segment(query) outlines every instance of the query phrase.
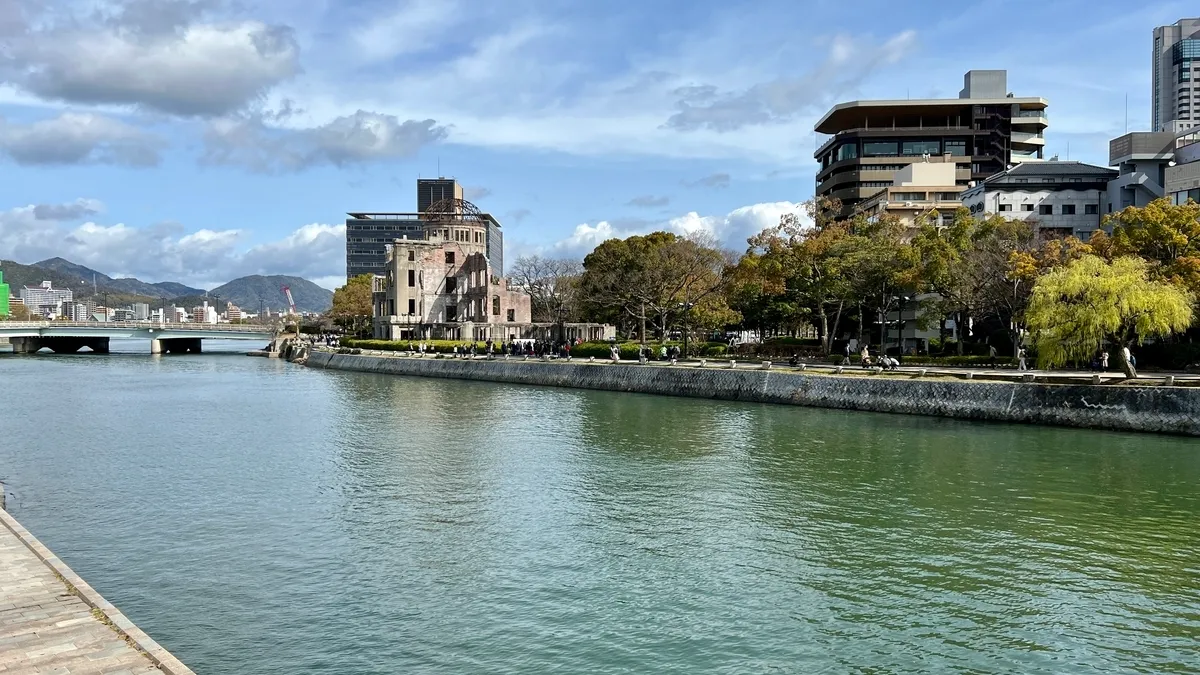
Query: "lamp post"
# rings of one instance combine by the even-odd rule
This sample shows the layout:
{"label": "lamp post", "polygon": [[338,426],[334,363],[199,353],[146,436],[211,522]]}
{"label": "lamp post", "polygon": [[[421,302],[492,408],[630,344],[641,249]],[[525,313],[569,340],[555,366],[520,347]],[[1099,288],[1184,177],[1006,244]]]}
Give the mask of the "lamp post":
{"label": "lamp post", "polygon": [[689,320],[690,311],[695,305],[695,303],[686,302],[678,304],[683,313],[684,321],[683,343],[684,341],[683,354],[684,358],[688,358],[688,353],[690,324]]}
{"label": "lamp post", "polygon": [[105,311],[104,314],[105,317],[104,322],[107,323],[109,322],[109,310],[107,298],[107,293],[104,293],[103,295]]}
{"label": "lamp post", "polygon": [[216,317],[215,323],[219,323],[219,316],[220,312],[219,307],[219,295],[213,295],[214,301],[214,310]]}

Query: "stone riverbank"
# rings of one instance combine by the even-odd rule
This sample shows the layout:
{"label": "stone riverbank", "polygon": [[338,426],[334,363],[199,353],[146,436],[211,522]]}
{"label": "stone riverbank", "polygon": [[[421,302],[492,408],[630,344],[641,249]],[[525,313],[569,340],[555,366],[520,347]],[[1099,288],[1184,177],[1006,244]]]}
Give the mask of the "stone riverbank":
{"label": "stone riverbank", "polygon": [[193,671],[148,636],[90,586],[5,511],[0,510],[0,671],[7,673],[55,673],[85,675],[194,675]]}
{"label": "stone riverbank", "polygon": [[528,385],[552,386],[893,413],[926,415],[965,419],[1191,435],[1200,437],[1200,388],[1115,385],[1100,386],[970,381],[887,375],[837,376],[746,366],[736,368],[653,365],[578,361],[564,362],[445,359],[341,354],[318,350],[307,355],[306,365],[312,368],[487,381]]}

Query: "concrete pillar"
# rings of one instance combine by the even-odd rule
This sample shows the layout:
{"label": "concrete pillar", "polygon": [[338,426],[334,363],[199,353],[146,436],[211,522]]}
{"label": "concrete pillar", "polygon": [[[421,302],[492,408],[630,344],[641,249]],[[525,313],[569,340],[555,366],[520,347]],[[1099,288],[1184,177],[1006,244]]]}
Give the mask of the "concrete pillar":
{"label": "concrete pillar", "polygon": [[151,354],[154,355],[162,354],[164,348],[163,343],[164,341],[160,339],[151,339]]}
{"label": "concrete pillar", "polygon": [[14,354],[32,354],[38,352],[44,346],[40,337],[12,337],[10,340]]}

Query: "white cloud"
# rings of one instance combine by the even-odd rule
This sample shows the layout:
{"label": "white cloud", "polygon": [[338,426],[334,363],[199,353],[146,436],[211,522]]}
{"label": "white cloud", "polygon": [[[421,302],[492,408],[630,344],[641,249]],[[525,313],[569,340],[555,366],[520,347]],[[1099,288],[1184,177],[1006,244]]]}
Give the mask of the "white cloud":
{"label": "white cloud", "polygon": [[270,87],[299,73],[299,48],[289,27],[253,21],[230,21],[198,22],[216,2],[182,2],[167,0],[143,0],[106,6],[82,18],[44,8],[45,14],[31,16],[21,24],[19,12],[5,36],[5,52],[0,55],[0,77],[42,98],[76,103],[134,105],[171,114],[190,116],[215,116],[238,110],[263,95]]}
{"label": "white cloud", "polygon": [[351,115],[339,117],[323,125],[310,128],[284,128],[267,125],[266,116],[259,114],[246,115],[236,118],[223,118],[210,123],[204,137],[205,147],[203,161],[210,164],[239,165],[263,173],[298,171],[317,165],[330,164],[338,166],[406,157],[416,154],[422,146],[442,140],[447,132],[432,119],[400,121],[396,116],[359,110]]}
{"label": "white cloud", "polygon": [[805,222],[809,220],[801,204],[785,201],[743,206],[724,215],[701,216],[695,211],[663,221],[635,221],[622,223],[618,221],[600,221],[595,224],[585,223],[577,225],[571,235],[555,242],[547,247],[521,247],[529,252],[545,252],[560,256],[582,257],[598,245],[610,239],[641,235],[656,231],[667,231],[686,236],[701,233],[711,235],[725,247],[738,252],[745,250],[748,238],[768,227],[776,226],[784,214],[798,214]]}
{"label": "white cloud", "polygon": [[[113,277],[135,277],[148,282],[175,281],[203,288],[211,288],[238,277],[253,274],[283,274],[301,276],[325,285],[344,282],[345,225],[310,224],[301,227],[279,240],[246,247],[244,231],[202,229],[190,232],[178,223],[161,223],[146,227],[135,227],[120,223],[110,225],[88,222],[72,227],[59,220],[46,218],[46,206],[30,205],[0,212],[0,257],[26,263],[57,256],[103,271]],[[66,205],[55,207],[68,216]]]}
{"label": "white cloud", "polygon": [[42,120],[27,124],[12,123],[0,116],[0,154],[7,156],[19,165],[64,165],[89,163],[122,165],[140,167],[157,165],[160,160],[159,153],[165,142],[158,137],[115,119],[95,114],[66,112],[55,118]]}

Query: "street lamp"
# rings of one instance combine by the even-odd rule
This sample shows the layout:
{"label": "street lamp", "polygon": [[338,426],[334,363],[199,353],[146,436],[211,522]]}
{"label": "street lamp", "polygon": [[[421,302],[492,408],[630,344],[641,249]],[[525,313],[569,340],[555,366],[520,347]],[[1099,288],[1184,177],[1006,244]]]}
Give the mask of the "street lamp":
{"label": "street lamp", "polygon": [[690,331],[689,319],[690,311],[695,305],[695,303],[687,302],[679,303],[679,306],[683,312],[684,320],[684,333],[683,337],[684,345],[683,354],[684,358],[688,358],[689,335]]}
{"label": "street lamp", "polygon": [[109,310],[107,298],[107,293],[104,293],[103,295],[105,311],[104,314],[105,317],[104,322],[107,323],[109,322]]}

